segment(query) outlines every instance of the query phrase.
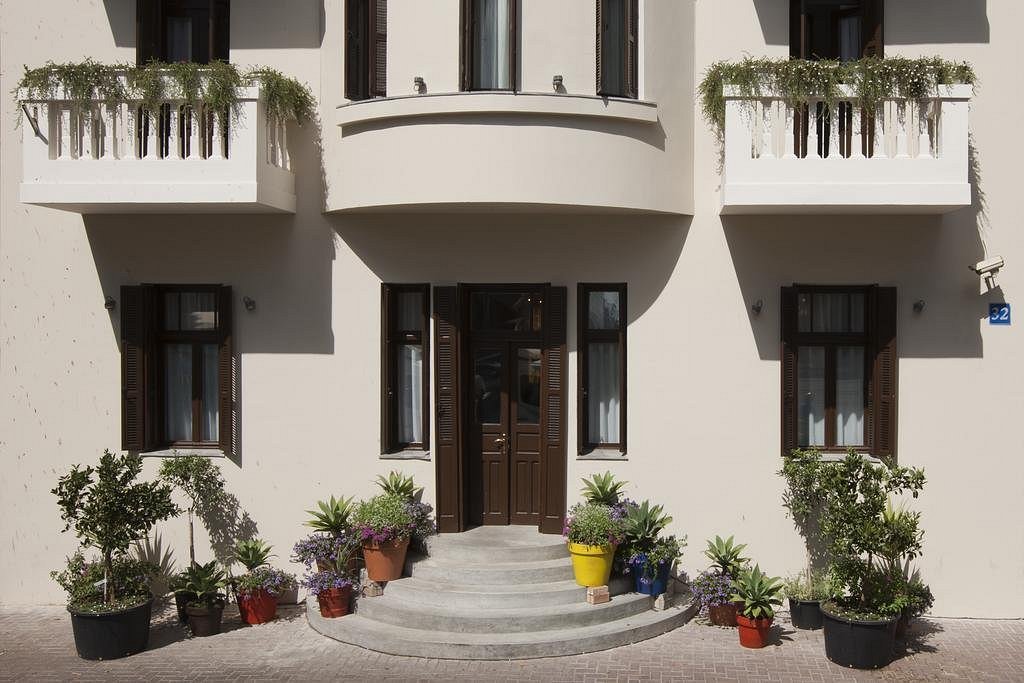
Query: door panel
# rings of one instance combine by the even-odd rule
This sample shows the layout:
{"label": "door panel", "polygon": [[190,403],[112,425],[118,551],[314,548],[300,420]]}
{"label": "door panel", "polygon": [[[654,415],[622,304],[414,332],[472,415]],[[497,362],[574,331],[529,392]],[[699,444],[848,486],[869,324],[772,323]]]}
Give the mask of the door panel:
{"label": "door panel", "polygon": [[485,524],[508,524],[508,460],[507,456],[508,436],[508,367],[506,344],[479,344],[472,347],[470,368],[472,377],[471,410],[472,446],[476,452],[471,473],[470,487],[473,522]]}
{"label": "door panel", "polygon": [[514,361],[514,376],[511,381],[514,399],[511,403],[510,427],[511,493],[510,498],[514,507],[510,510],[511,524],[538,524],[540,517],[540,489],[541,444],[540,419],[542,368],[542,352],[539,346],[511,345],[509,359]]}

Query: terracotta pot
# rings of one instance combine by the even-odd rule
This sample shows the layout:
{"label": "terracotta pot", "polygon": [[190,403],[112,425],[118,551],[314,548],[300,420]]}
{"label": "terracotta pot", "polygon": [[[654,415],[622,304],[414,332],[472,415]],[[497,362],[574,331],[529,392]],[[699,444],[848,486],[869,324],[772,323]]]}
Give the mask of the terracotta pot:
{"label": "terracotta pot", "polygon": [[378,544],[372,541],[363,541],[363,556],[369,580],[376,582],[384,582],[401,578],[403,572],[405,559],[409,544],[409,538],[386,542]]}
{"label": "terracotta pot", "polygon": [[748,648],[757,649],[765,647],[768,641],[770,629],[773,622],[773,618],[760,618],[754,619],[746,617],[741,614],[737,614],[736,618],[741,646]]}
{"label": "terracotta pot", "polygon": [[333,618],[345,616],[349,613],[349,607],[352,589],[350,585],[343,588],[333,588],[322,592],[317,595],[321,616],[325,618]]}
{"label": "terracotta pot", "polygon": [[720,626],[733,627],[737,625],[737,607],[735,603],[726,603],[721,605],[713,606],[708,606],[708,616],[710,621],[713,625]]}
{"label": "terracotta pot", "polygon": [[261,590],[239,595],[238,606],[240,615],[243,623],[253,625],[266,623],[273,620],[276,616],[277,606],[277,597],[265,590]]}

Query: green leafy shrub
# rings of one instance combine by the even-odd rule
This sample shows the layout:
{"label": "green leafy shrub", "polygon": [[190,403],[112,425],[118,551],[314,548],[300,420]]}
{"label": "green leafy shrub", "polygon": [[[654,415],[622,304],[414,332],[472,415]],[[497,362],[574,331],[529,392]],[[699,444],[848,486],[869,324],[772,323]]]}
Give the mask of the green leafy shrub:
{"label": "green leafy shrub", "polygon": [[380,494],[367,501],[360,502],[353,515],[352,525],[360,540],[381,543],[410,538],[417,529],[417,522],[410,508],[410,501],[403,496],[391,494]]}
{"label": "green leafy shrub", "polygon": [[[79,552],[68,558],[66,567],[60,571],[53,571],[50,575],[67,593],[69,607],[80,612],[102,612],[126,609],[148,601],[151,597],[150,582],[159,570],[157,566],[126,555],[114,558],[108,572],[101,561],[86,561],[83,554]],[[104,589],[109,583],[116,598],[108,603],[104,599]]]}
{"label": "green leafy shrub", "polygon": [[225,498],[225,482],[219,467],[209,458],[197,455],[175,456],[162,460],[159,476],[164,482],[177,489],[188,498],[189,504],[186,510],[189,528],[189,550],[190,564],[195,564],[194,521],[195,514],[200,507],[211,508],[219,506]]}
{"label": "green leafy shrub", "polygon": [[824,601],[830,597],[828,583],[822,572],[812,572],[809,580],[805,570],[785,579],[783,591],[785,597],[800,601]]}
{"label": "green leafy shrub", "polygon": [[600,546],[611,544],[616,545],[622,541],[623,525],[622,521],[613,517],[612,508],[606,505],[594,503],[579,503],[570,509],[567,516],[564,531],[564,535],[569,542],[583,545]]}

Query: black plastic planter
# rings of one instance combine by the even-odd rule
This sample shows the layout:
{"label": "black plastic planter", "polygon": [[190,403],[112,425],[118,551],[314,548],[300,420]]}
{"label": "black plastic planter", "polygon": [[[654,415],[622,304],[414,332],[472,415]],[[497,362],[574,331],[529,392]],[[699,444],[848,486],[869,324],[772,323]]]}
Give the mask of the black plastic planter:
{"label": "black plastic planter", "polygon": [[823,619],[820,601],[807,601],[790,598],[788,599],[792,624],[796,628],[806,630],[812,630],[821,629],[823,625]]}
{"label": "black plastic planter", "polygon": [[188,605],[186,609],[189,627],[194,637],[205,637],[221,633],[224,603],[220,602],[209,606],[198,606]]}
{"label": "black plastic planter", "polygon": [[77,653],[81,658],[91,660],[107,660],[125,657],[145,650],[148,644],[152,605],[152,598],[145,603],[126,610],[100,613],[77,612],[69,608]]}
{"label": "black plastic planter", "polygon": [[828,659],[835,663],[845,667],[860,669],[877,669],[887,666],[892,660],[893,656],[896,618],[885,620],[873,621],[849,619],[832,613],[825,604],[821,608],[823,616],[825,652]]}
{"label": "black plastic planter", "polygon": [[174,593],[176,609],[179,622],[183,624],[188,622],[188,616],[186,612],[186,607],[189,602],[194,600],[198,597],[194,592],[188,591],[178,591]]}

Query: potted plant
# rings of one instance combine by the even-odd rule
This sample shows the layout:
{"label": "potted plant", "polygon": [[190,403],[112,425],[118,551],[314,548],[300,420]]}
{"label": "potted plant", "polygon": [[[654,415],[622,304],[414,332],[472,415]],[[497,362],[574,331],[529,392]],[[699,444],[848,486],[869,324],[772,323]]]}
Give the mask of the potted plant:
{"label": "potted plant", "polygon": [[590,479],[585,478],[582,480],[584,485],[581,491],[586,502],[600,504],[612,507],[619,505],[623,488],[628,482],[619,481],[615,480],[614,476],[609,470],[602,474],[596,474]]}
{"label": "potted plant", "polygon": [[[730,582],[736,579],[745,568],[750,559],[742,556],[742,552],[746,548],[746,544],[735,544],[733,535],[724,540],[716,535],[715,540],[708,540],[704,555],[712,561],[712,569],[722,577]],[[720,626],[737,626],[737,606],[732,600],[708,606],[708,617],[712,624]]]}
{"label": "potted plant", "polygon": [[[59,480],[52,492],[57,498],[65,531],[73,529],[82,547],[92,547],[100,552],[102,596],[85,590],[80,583],[55,577],[66,590],[70,587],[68,604],[78,655],[86,659],[112,659],[143,651],[148,643],[152,598],[139,567],[126,557],[132,543],[144,537],[157,522],[179,513],[171,498],[170,488],[161,482],[136,482],[142,468],[141,458],[135,455],[117,456],[106,450],[96,468],[76,466]],[[91,567],[92,576],[96,576],[100,569]]]}
{"label": "potted plant", "polygon": [[595,503],[579,503],[569,510],[565,523],[564,534],[571,557],[576,582],[580,585],[589,587],[607,585],[610,578],[616,547],[622,540],[623,521],[613,516],[611,506]]}
{"label": "potted plant", "polygon": [[397,471],[392,471],[385,477],[380,475],[375,482],[384,494],[398,496],[406,500],[414,522],[414,528],[411,538],[411,546],[422,552],[425,548],[425,539],[436,532],[436,526],[432,514],[434,508],[421,500],[423,488],[416,485],[412,476],[405,475]]}
{"label": "potted plant", "polygon": [[706,611],[710,622],[714,625],[736,627],[736,606],[731,597],[733,593],[732,584],[732,579],[716,570],[707,570],[700,573],[690,584],[693,599],[700,611]]}
{"label": "potted plant", "polygon": [[668,575],[672,565],[681,553],[682,545],[674,536],[664,539],[659,538],[660,534],[671,522],[673,518],[664,514],[662,505],[651,505],[648,501],[626,508],[623,525],[624,531],[624,543],[628,548],[629,557],[628,568],[634,577],[636,592],[658,595],[664,591],[667,585]]}
{"label": "potted plant", "polygon": [[276,616],[278,597],[295,586],[295,577],[288,573],[269,566],[272,547],[257,539],[236,542],[235,559],[246,567],[246,573],[234,579],[233,584],[237,596],[240,615],[243,622],[252,625],[265,623],[273,620]]}
{"label": "potted plant", "polygon": [[186,589],[187,579],[187,571],[180,571],[170,577],[168,588],[172,593],[174,597],[177,616],[179,623],[187,623],[187,616],[186,609],[187,603],[195,599],[195,595]]}
{"label": "potted plant", "polygon": [[777,577],[767,577],[756,564],[753,569],[743,569],[733,583],[734,591],[730,598],[738,604],[737,622],[741,646],[749,648],[763,648],[767,642],[774,615],[774,607],[781,605],[782,580]]}
{"label": "potted plant", "polygon": [[222,591],[226,584],[225,570],[219,568],[215,560],[208,563],[191,565],[186,571],[186,589],[197,596],[187,604],[188,625],[194,637],[204,637],[219,634],[221,630],[225,597]]}
{"label": "potted plant", "polygon": [[353,527],[362,543],[363,556],[369,580],[376,582],[384,582],[401,578],[410,538],[416,529],[416,522],[407,499],[399,495],[382,493],[358,505],[353,516]]}
{"label": "potted plant", "polygon": [[190,565],[196,565],[194,535],[194,517],[200,504],[215,505],[224,493],[225,482],[218,466],[208,458],[196,455],[176,456],[164,459],[161,464],[159,476],[168,484],[177,489],[188,498],[189,504],[186,510],[188,520],[189,552]]}
{"label": "potted plant", "polygon": [[[348,615],[353,590],[359,586],[348,571],[349,559],[355,548],[351,543],[339,546],[333,559],[326,568],[308,572],[300,582],[311,594],[316,595],[321,615],[325,618],[336,618]],[[307,569],[311,569],[314,563],[307,563]],[[310,558],[307,554],[303,558]]]}
{"label": "potted plant", "polygon": [[823,604],[825,652],[831,661],[846,667],[870,669],[886,666],[892,659],[896,624],[908,604],[908,594],[901,572],[897,573],[888,561],[895,557],[915,557],[920,553],[922,537],[914,525],[890,524],[885,519],[886,507],[891,497],[907,494],[917,497],[925,482],[924,472],[920,469],[873,463],[852,449],[845,459],[822,467],[820,484],[824,499],[821,520],[822,530],[827,541],[830,559],[829,574],[837,589],[837,597]]}
{"label": "potted plant", "polygon": [[792,625],[796,628],[808,630],[814,630],[822,628],[823,618],[821,611],[821,603],[828,598],[827,585],[820,572],[813,572],[809,581],[806,577],[806,569],[789,578],[784,583],[784,594],[788,601]]}
{"label": "potted plant", "polygon": [[313,518],[304,523],[317,532],[328,533],[337,536],[345,535],[350,529],[350,519],[355,507],[352,497],[337,499],[333,496],[327,501],[317,501],[318,510],[310,510],[306,512]]}

